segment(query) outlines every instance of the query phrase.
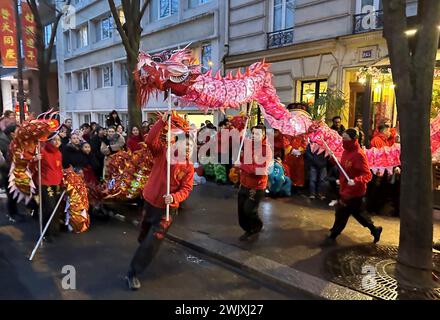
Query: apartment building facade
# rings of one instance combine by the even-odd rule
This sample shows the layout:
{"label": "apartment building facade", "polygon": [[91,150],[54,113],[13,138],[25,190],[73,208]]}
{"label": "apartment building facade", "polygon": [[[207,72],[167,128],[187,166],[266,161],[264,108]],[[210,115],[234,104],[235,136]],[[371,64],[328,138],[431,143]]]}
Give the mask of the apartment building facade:
{"label": "apartment building facade", "polygon": [[[383,76],[371,83],[371,102],[373,122],[375,114],[391,118],[396,125],[397,115],[395,108],[394,86],[389,68],[388,50],[383,34],[383,21],[382,0],[229,0],[227,18],[229,22],[226,44],[229,50],[225,63],[226,69],[231,70],[244,67],[264,58],[272,64],[271,70],[274,74],[274,84],[283,103],[304,102],[311,104],[320,96],[326,93],[328,88],[341,92],[346,100],[343,110],[343,121],[346,126],[353,126],[356,118],[362,117],[362,103],[366,92],[364,79],[358,75],[361,67],[373,67],[382,72]],[[407,0],[407,14],[408,20],[417,14],[417,1]],[[438,70],[435,82],[440,85]]]}
{"label": "apartment building facade", "polygon": [[[75,28],[59,28],[57,35],[58,37],[57,54],[59,58],[58,69],[58,78],[60,85],[60,111],[65,116],[73,119],[74,126],[78,127],[82,123],[94,121],[104,125],[106,115],[113,110],[118,111],[124,123],[127,124],[127,82],[126,55],[119,34],[115,28],[107,0],[75,0],[71,3],[75,9]],[[221,68],[221,63],[224,53],[224,33],[222,27],[224,23],[225,2],[221,0],[151,0],[142,20],[141,50],[153,53],[168,49],[183,48],[189,44],[195,55],[206,68],[215,71]],[[218,114],[212,113],[206,115],[193,106],[188,106],[179,111],[188,115],[189,121],[197,125],[207,119],[215,122]],[[161,96],[157,99],[151,99],[143,109],[143,120],[150,118],[159,110],[166,110],[167,103]],[[116,2],[121,18],[124,18],[119,2]]]}

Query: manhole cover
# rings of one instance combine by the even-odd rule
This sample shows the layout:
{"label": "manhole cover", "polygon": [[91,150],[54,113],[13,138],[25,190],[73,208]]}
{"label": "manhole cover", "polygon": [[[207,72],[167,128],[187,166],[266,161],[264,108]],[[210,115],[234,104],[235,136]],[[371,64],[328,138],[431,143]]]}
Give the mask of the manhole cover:
{"label": "manhole cover", "polygon": [[[438,288],[423,290],[406,290],[399,287],[395,275],[396,263],[398,248],[393,246],[369,245],[371,246],[358,246],[339,249],[332,252],[327,256],[326,265],[331,277],[330,281],[370,295],[380,299],[390,300],[405,299],[429,299],[440,300],[440,287]],[[434,272],[437,277],[440,277],[440,254],[433,254],[434,268]]]}

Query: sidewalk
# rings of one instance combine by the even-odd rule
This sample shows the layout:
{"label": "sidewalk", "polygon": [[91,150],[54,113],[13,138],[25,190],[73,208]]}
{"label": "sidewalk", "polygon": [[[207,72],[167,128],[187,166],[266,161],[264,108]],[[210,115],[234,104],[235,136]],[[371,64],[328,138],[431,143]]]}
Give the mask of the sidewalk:
{"label": "sidewalk", "polygon": [[[319,244],[324,239],[333,223],[334,211],[327,206],[327,202],[313,201],[313,203],[303,196],[275,199],[265,198],[260,205],[260,215],[266,227],[255,242],[242,242],[237,239],[243,232],[238,225],[236,204],[237,190],[229,186],[222,186],[209,183],[201,186],[195,186],[190,198],[185,202],[168,234],[169,238],[238,267],[258,277],[263,277],[277,285],[300,289],[319,298],[330,299],[371,299],[372,297],[328,281],[332,278],[326,267],[326,257],[335,250],[362,245],[371,246],[372,238],[368,230],[359,225],[354,219],[350,219],[344,232],[338,239],[338,246],[323,249]],[[397,246],[399,237],[399,219],[395,218],[375,216],[373,221],[384,228],[380,244],[387,246]],[[436,222],[434,228],[434,239],[440,238],[440,223]]]}

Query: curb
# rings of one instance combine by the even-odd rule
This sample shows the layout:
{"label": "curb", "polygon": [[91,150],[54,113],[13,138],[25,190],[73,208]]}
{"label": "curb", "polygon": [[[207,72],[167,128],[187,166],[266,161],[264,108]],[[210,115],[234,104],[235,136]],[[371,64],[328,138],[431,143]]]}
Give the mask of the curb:
{"label": "curb", "polygon": [[373,297],[319,278],[290,267],[260,256],[252,254],[246,251],[211,238],[207,235],[192,231],[183,229],[175,225],[171,229],[166,236],[169,240],[171,240],[237,268],[250,273],[269,282],[288,290],[298,290],[319,299],[332,300],[373,300]]}

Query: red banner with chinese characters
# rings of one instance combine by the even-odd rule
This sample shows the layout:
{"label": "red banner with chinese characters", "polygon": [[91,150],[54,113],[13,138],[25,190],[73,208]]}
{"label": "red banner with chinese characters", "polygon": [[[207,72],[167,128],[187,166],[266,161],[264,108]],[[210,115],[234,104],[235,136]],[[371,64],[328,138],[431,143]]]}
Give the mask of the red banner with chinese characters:
{"label": "red banner with chinese characters", "polygon": [[36,26],[34,16],[29,6],[26,2],[21,2],[22,14],[21,13],[22,33],[23,43],[24,63],[26,67],[36,69],[38,68],[37,61],[36,36]]}
{"label": "red banner with chinese characters", "polygon": [[17,68],[17,54],[16,31],[16,26],[15,13],[12,0],[0,0],[0,50],[2,65],[5,68]]}

